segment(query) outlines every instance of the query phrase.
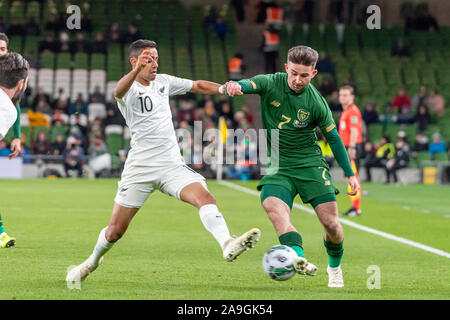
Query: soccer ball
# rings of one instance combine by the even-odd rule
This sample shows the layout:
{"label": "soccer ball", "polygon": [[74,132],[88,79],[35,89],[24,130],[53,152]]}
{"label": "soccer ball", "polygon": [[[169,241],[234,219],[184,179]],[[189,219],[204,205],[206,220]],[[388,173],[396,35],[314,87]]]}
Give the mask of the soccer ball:
{"label": "soccer ball", "polygon": [[279,281],[287,280],[294,276],[296,272],[293,266],[294,259],[297,255],[295,251],[291,248],[287,246],[283,245],[274,245],[264,254],[262,263],[264,271],[271,279]]}

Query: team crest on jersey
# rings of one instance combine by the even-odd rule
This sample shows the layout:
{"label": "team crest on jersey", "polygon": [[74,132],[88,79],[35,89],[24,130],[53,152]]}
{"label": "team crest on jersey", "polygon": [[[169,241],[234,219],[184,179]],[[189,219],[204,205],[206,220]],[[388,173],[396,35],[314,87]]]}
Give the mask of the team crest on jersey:
{"label": "team crest on jersey", "polygon": [[308,123],[306,122],[309,118],[310,114],[311,113],[299,108],[297,115],[298,119],[298,121],[294,121],[293,125],[296,127],[300,128],[308,126]]}
{"label": "team crest on jersey", "polygon": [[162,86],[162,87],[158,89],[158,91],[160,95],[164,95],[165,86]]}

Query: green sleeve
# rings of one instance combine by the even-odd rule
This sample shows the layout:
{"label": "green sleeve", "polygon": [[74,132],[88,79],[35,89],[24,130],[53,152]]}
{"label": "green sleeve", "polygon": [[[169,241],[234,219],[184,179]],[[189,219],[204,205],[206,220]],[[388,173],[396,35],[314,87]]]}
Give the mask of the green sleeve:
{"label": "green sleeve", "polygon": [[337,162],[344,171],[346,177],[354,176],[355,175],[351,166],[347,151],[340,137],[336,128],[333,128],[330,132],[322,131],[329,144]]}
{"label": "green sleeve", "polygon": [[21,138],[21,134],[20,117],[21,111],[20,106],[21,105],[17,104],[17,118],[14,124],[13,125],[14,134],[14,138]]}
{"label": "green sleeve", "polygon": [[249,79],[245,79],[237,81],[237,82],[241,87],[241,91],[245,94],[258,94],[264,92],[268,86],[269,81],[269,75],[258,75]]}

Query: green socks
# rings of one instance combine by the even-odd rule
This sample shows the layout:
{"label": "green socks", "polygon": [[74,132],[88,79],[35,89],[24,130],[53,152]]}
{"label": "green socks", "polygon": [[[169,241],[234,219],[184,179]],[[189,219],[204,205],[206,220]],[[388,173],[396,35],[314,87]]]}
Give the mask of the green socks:
{"label": "green socks", "polygon": [[304,257],[304,254],[302,246],[302,239],[300,234],[294,231],[290,232],[288,232],[279,236],[279,238],[280,244],[285,245],[290,247],[296,252],[298,256],[303,257]]}
{"label": "green socks", "polygon": [[1,214],[0,215],[0,233],[1,235],[4,231],[5,232],[2,221]]}
{"label": "green socks", "polygon": [[343,250],[344,252],[343,245],[343,240],[342,242],[337,244],[329,242],[328,242],[324,240],[324,245],[327,251],[329,258],[329,265],[331,268],[335,268],[340,266],[343,255]]}

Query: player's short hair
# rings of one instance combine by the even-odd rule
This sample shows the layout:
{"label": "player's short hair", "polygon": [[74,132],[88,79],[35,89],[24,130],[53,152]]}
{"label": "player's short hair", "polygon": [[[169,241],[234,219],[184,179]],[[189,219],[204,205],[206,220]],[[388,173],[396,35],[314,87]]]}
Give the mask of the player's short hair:
{"label": "player's short hair", "polygon": [[9,44],[9,40],[8,36],[4,33],[0,33],[0,41],[5,41],[8,46]]}
{"label": "player's short hair", "polygon": [[29,69],[29,64],[27,60],[23,56],[19,54],[14,52],[10,52],[0,57],[0,85],[8,89],[14,88],[20,80],[27,78]]}
{"label": "player's short hair", "polygon": [[134,41],[129,47],[128,51],[129,57],[129,59],[133,58],[137,58],[139,56],[143,49],[148,48],[157,48],[157,45],[155,41],[139,39],[139,40]]}
{"label": "player's short hair", "polygon": [[341,86],[340,89],[341,90],[348,90],[352,96],[353,94],[354,96],[354,88],[352,86],[348,85],[343,85],[345,86]]}
{"label": "player's short hair", "polygon": [[294,46],[296,47],[292,47],[288,52],[287,59],[288,63],[289,61],[295,64],[298,64],[306,66],[313,66],[315,69],[315,66],[319,58],[319,55],[317,51],[307,46]]}

